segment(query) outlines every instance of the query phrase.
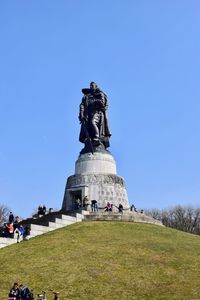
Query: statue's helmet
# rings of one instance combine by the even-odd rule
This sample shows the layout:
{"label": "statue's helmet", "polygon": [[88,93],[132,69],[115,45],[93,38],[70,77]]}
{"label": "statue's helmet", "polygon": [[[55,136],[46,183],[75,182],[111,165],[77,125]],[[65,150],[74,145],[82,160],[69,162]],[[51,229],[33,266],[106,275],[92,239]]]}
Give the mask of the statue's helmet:
{"label": "statue's helmet", "polygon": [[96,83],[92,81],[91,83],[90,81],[90,88],[97,88],[97,84]]}

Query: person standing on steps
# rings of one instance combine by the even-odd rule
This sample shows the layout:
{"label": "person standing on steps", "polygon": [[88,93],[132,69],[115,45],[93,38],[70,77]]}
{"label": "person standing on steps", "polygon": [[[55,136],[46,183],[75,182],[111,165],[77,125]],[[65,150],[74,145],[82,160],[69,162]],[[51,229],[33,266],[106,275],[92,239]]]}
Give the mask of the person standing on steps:
{"label": "person standing on steps", "polygon": [[10,212],[9,217],[9,221],[8,219],[9,223],[9,224],[13,224],[14,222],[14,216],[12,212]]}
{"label": "person standing on steps", "polygon": [[97,200],[92,200],[91,203],[92,212],[94,212],[98,211],[98,209]]}

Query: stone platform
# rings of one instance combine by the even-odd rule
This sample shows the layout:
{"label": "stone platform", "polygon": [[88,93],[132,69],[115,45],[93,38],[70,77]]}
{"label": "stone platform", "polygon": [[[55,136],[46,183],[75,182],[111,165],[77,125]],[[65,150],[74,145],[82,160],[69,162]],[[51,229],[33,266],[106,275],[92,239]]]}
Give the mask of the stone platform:
{"label": "stone platform", "polygon": [[129,222],[144,223],[153,224],[157,225],[164,226],[161,221],[155,219],[142,213],[133,211],[124,211],[123,213],[111,212],[105,212],[102,210],[100,210],[95,212],[87,211],[82,211],[83,217],[84,215],[83,221],[116,221]]}
{"label": "stone platform", "polygon": [[124,208],[128,208],[129,206],[127,193],[124,180],[122,177],[117,175],[116,166],[115,160],[111,154],[107,151],[106,153],[98,152],[81,154],[76,162],[75,167],[75,175],[68,177],[66,185],[62,207],[62,210],[73,210],[75,201],[79,198],[82,201],[85,196],[87,196],[90,202],[92,200],[97,200],[99,207],[105,207],[107,202],[112,203],[115,211],[121,202]]}

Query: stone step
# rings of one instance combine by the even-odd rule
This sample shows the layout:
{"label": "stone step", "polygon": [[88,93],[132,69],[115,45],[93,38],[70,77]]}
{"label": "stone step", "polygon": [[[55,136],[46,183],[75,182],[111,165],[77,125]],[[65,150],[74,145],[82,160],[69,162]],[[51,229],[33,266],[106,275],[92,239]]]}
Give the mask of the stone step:
{"label": "stone step", "polygon": [[55,222],[49,222],[49,226],[48,227],[46,226],[31,224],[31,228],[30,237],[34,237],[38,235],[40,235],[46,233],[50,231],[57,230],[55,229],[61,228],[65,226],[70,225],[76,222],[72,221],[64,220],[57,218],[56,217]]}
{"label": "stone step", "polygon": [[14,238],[12,238],[0,237],[0,243],[5,243],[10,244],[15,243],[16,239]]}
{"label": "stone step", "polygon": [[12,244],[0,244],[0,249],[8,246]]}
{"label": "stone step", "polygon": [[31,232],[33,230],[40,231],[44,233],[49,231],[49,227],[47,226],[32,224],[31,223],[30,228]]}
{"label": "stone step", "polygon": [[74,220],[61,219],[57,218],[55,219],[55,223],[60,224],[66,225],[70,225],[74,223],[76,223],[76,218],[74,218]]}
{"label": "stone step", "polygon": [[30,233],[29,238],[33,237],[47,233],[47,231],[35,230],[31,230]]}
{"label": "stone step", "polygon": [[51,230],[61,228],[67,225],[64,224],[52,222],[49,222],[49,228],[53,229]]}
{"label": "stone step", "polygon": [[0,248],[2,248],[8,246],[17,242],[16,238],[10,238],[0,237]]}
{"label": "stone step", "polygon": [[67,215],[63,215],[62,213],[61,217],[63,220],[74,221],[76,222],[76,217],[71,216]]}
{"label": "stone step", "polygon": [[76,222],[80,222],[84,219],[84,215],[79,213],[76,213]]}
{"label": "stone step", "polygon": [[162,222],[159,221],[155,219],[144,214],[135,212],[131,213],[123,213],[123,214],[111,212],[104,213],[106,212],[100,213],[98,212],[94,213],[94,212],[87,215],[86,214],[84,220],[87,221],[117,221],[136,222],[147,223],[159,225],[163,226]]}

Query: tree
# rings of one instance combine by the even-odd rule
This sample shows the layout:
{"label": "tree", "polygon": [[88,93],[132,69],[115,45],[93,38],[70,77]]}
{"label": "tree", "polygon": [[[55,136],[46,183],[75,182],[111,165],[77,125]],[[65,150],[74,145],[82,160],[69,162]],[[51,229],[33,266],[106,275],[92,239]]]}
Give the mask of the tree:
{"label": "tree", "polygon": [[0,204],[0,225],[1,225],[8,221],[8,218],[10,210],[8,207],[3,204]]}
{"label": "tree", "polygon": [[194,208],[190,206],[182,206],[178,205],[178,206],[168,209],[158,210],[160,209],[149,209],[145,210],[145,213],[150,216],[161,221],[162,221],[163,225],[187,232],[191,233],[198,234],[200,235],[200,208]]}

